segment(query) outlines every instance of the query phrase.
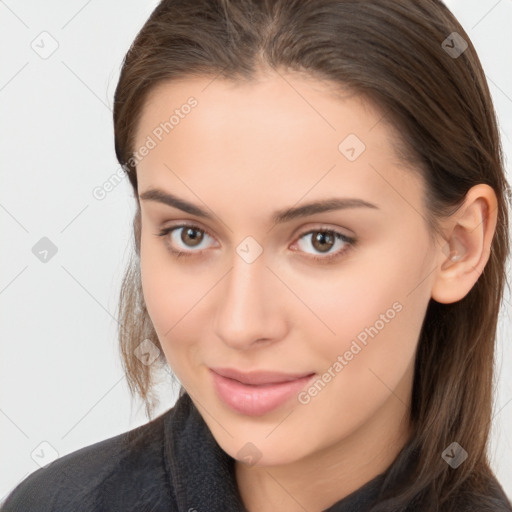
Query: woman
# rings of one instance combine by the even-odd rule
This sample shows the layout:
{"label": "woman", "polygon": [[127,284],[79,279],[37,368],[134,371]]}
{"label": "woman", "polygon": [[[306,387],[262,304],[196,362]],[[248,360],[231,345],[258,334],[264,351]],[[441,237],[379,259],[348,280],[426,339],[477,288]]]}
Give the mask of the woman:
{"label": "woman", "polygon": [[144,426],[69,454],[30,475],[9,497],[2,510],[301,511],[511,511],[512,507],[489,466],[486,448],[490,429],[494,347],[508,252],[508,185],[505,179],[496,120],[484,74],[468,35],[441,1],[357,0],[163,0],[154,11],[127,53],[115,95],[114,120],[116,155],[131,180],[137,206],[134,222],[135,257],[125,276],[120,304],[120,345],[128,381],[151,413],[155,402],[151,392],[160,363],[168,364],[182,386],[176,406]]}

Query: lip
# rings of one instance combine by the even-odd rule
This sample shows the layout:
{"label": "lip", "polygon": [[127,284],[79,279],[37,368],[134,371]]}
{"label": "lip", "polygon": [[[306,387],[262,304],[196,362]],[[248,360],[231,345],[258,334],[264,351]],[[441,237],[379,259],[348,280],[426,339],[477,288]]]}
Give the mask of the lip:
{"label": "lip", "polygon": [[303,377],[312,375],[315,372],[307,372],[292,374],[270,371],[261,371],[243,372],[235,369],[225,368],[209,368],[214,372],[224,377],[236,380],[243,384],[255,385],[274,384],[293,381]]}
{"label": "lip", "polygon": [[209,368],[212,376],[214,389],[221,400],[229,407],[239,413],[250,416],[259,416],[271,411],[282,405],[299,392],[315,377],[315,373],[290,374],[268,371],[260,371],[248,373],[244,373],[237,370],[225,368]]}

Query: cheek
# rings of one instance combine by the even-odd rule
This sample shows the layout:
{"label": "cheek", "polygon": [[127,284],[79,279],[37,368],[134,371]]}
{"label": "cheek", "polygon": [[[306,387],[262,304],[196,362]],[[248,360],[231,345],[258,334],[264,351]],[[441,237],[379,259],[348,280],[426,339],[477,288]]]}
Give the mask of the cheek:
{"label": "cheek", "polygon": [[[413,364],[418,338],[430,296],[430,281],[426,278],[431,271],[428,261],[429,245],[426,237],[418,237],[414,243],[395,251],[392,243],[387,247],[382,246],[365,261],[359,261],[351,266],[351,272],[325,281],[318,287],[312,288],[312,282],[308,282],[310,293],[304,288],[298,291],[308,298],[308,306],[323,320],[310,315],[310,320],[302,325],[309,333],[308,338],[318,340],[314,348],[314,355],[319,357],[320,381],[303,396],[303,403],[316,401],[314,397],[329,389],[324,395],[334,397],[339,406],[327,414],[337,415],[341,411],[351,410],[363,415],[381,404],[409,373]],[[406,386],[396,392],[405,403],[408,399]],[[317,400],[318,409],[315,413],[322,414],[321,400]],[[319,328],[324,333],[318,337]]]}
{"label": "cheek", "polygon": [[183,264],[167,251],[165,245],[160,238],[153,240],[154,235],[142,231],[141,238],[140,262],[142,287],[146,307],[167,360],[179,376],[179,356],[185,351],[192,353],[197,349],[197,340],[203,339],[198,329],[206,324],[197,320],[202,314],[202,308],[206,303],[208,294],[215,283],[218,279],[206,272],[198,273],[192,265]]}
{"label": "cheek", "polygon": [[339,311],[332,324],[338,336],[323,336],[324,346],[315,349],[316,360],[324,363],[317,366],[319,377],[298,396],[304,423],[302,427],[315,439],[318,435],[318,423],[326,430],[325,438],[333,440],[354,432],[380,411],[385,410],[384,405],[390,400],[395,403],[391,408],[395,415],[403,412],[410,400],[417,337],[425,311],[407,302],[403,296],[397,300],[397,294],[381,289],[380,293],[368,294],[365,301],[347,304],[347,309]]}
{"label": "cheek", "polygon": [[140,261],[142,287],[145,303],[150,317],[161,342],[175,329],[179,319],[184,315],[183,306],[187,303],[186,296],[192,288],[187,286],[182,274],[173,262],[172,257],[167,251],[161,239],[153,240],[153,235],[142,230],[141,242]]}
{"label": "cheek", "polygon": [[414,346],[430,296],[429,283],[425,278],[431,272],[425,257],[429,247],[426,238],[419,237],[407,247],[396,250],[398,244],[393,241],[383,242],[364,254],[357,254],[338,267],[334,266],[328,271],[309,275],[305,272],[286,276],[286,282],[293,282],[293,288],[298,297],[304,298],[304,303],[311,312],[300,317],[300,325],[309,332],[308,339],[323,340],[315,345],[315,352],[331,358],[350,349],[353,341],[358,340],[363,347],[370,346],[369,340],[386,339],[381,350],[396,351]]}

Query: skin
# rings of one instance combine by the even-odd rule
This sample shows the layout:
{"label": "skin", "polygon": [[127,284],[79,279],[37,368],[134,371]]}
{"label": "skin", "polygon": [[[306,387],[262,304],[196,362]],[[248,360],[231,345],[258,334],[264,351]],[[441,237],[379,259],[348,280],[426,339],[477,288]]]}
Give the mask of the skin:
{"label": "skin", "polygon": [[[139,148],[155,128],[193,95],[199,104],[137,164],[139,195],[154,187],[170,192],[214,214],[214,219],[203,219],[156,201],[141,200],[141,275],[146,306],[170,366],[191,397],[219,445],[235,460],[236,478],[243,502],[250,512],[279,510],[322,511],[387,469],[411,435],[409,421],[414,357],[422,323],[430,298],[446,303],[462,299],[470,290],[484,269],[496,223],[496,197],[490,186],[478,185],[469,191],[464,204],[453,216],[443,220],[444,238],[432,239],[425,222],[425,187],[419,175],[399,161],[392,146],[398,137],[378,110],[354,95],[336,94],[334,89],[305,75],[265,74],[255,82],[241,83],[198,77],[158,85],[148,97],[137,130],[135,148]],[[398,302],[402,307],[307,405],[294,400],[262,416],[246,416],[229,409],[215,393],[208,367],[232,367],[243,371],[272,370],[289,373],[314,372],[321,375],[350,348],[352,341]],[[330,197],[360,198],[379,208],[355,208],[319,213],[274,226],[270,216],[276,210]],[[338,241],[329,249],[315,243],[308,230],[334,230],[357,239],[353,247]],[[356,134],[367,148],[354,162],[349,161],[337,148],[348,134]],[[204,237],[198,248],[177,229],[165,237],[155,236],[162,228],[192,222]],[[250,264],[236,253],[237,246],[250,235],[264,251]],[[244,463],[239,452],[249,442],[257,448],[258,461],[252,465]],[[325,264],[310,259],[345,250],[339,258]],[[194,254],[178,258],[170,252],[165,239],[176,249]]]}

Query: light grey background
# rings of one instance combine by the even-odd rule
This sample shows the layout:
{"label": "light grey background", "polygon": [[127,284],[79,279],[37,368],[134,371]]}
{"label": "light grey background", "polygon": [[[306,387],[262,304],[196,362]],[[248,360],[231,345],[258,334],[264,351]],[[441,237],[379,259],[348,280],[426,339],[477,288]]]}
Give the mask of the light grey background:
{"label": "light grey background", "polygon": [[[100,201],[92,193],[120,171],[114,155],[111,107],[122,60],[134,37],[158,1],[110,0],[35,1],[0,0],[0,164],[2,184],[0,191],[0,218],[2,234],[0,277],[1,338],[0,381],[1,396],[0,409],[0,499],[29,474],[53,459],[148,422],[141,408],[132,409],[117,350],[116,311],[120,282],[131,246],[131,221],[134,210],[130,187],[126,178]],[[448,4],[464,26],[475,45],[487,75],[498,113],[510,180],[512,117],[512,42],[511,38],[512,0],[448,0]],[[512,497],[512,393],[511,298],[507,290],[507,302],[501,314],[495,411],[490,452],[494,469],[507,494]],[[31,250],[42,237],[48,237],[58,249],[56,254],[43,264]],[[176,398],[169,381],[162,383],[162,403],[156,415],[172,406]],[[44,55],[58,44],[51,56]]]}

